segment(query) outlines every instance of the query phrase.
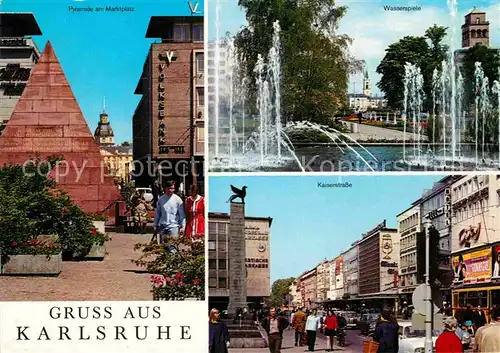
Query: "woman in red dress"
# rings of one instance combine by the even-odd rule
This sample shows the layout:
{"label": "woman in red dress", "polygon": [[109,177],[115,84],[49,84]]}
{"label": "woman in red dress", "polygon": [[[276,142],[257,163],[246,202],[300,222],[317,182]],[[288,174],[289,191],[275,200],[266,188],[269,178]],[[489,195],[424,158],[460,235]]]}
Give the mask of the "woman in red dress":
{"label": "woman in red dress", "polygon": [[198,194],[198,189],[196,185],[192,185],[190,188],[190,196],[186,198],[185,203],[185,212],[187,216],[186,235],[193,240],[202,238],[205,234],[205,212],[204,197]]}

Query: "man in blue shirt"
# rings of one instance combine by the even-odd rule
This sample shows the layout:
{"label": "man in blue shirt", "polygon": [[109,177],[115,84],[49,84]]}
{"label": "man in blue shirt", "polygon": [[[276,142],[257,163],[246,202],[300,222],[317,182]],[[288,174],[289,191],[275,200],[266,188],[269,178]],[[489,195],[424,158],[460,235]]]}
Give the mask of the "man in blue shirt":
{"label": "man in blue shirt", "polygon": [[167,181],[164,187],[165,193],[159,198],[156,209],[154,220],[154,238],[159,236],[159,242],[164,243],[163,235],[176,236],[183,235],[186,224],[186,220],[183,202],[181,198],[175,194],[175,181]]}

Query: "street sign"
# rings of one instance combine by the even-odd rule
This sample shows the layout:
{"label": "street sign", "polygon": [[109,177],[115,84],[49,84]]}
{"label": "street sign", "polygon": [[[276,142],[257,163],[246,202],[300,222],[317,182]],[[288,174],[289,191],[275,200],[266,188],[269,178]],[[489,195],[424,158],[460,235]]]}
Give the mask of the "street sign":
{"label": "street sign", "polygon": [[[426,311],[426,285],[421,283],[414,291],[412,297],[412,301],[416,312],[425,315]],[[442,305],[441,295],[441,291],[437,288],[432,288],[432,292],[433,312],[435,313],[439,311],[439,309]]]}

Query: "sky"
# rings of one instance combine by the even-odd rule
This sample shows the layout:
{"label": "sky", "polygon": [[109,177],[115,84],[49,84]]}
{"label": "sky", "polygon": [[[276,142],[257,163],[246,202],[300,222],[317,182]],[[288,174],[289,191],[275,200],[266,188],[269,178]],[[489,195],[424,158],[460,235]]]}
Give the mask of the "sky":
{"label": "sky", "polygon": [[[106,101],[106,108],[115,136],[115,142],[132,141],[132,118],[140,96],[134,94],[150,45],[155,39],[145,39],[146,30],[151,16],[189,16],[191,12],[187,0],[86,0],[82,1],[62,0],[0,0],[0,12],[31,12],[35,16],[43,35],[33,37],[41,52],[48,40],[50,40],[83,113],[92,131],[96,128],[103,105],[103,96]],[[69,6],[80,8],[90,6],[108,6],[135,7],[135,12],[69,12]],[[200,1],[198,11],[203,12],[204,1]]]}
{"label": "sky", "polygon": [[[443,175],[401,175],[395,176],[331,176],[326,175],[302,176],[210,176],[209,181],[209,212],[220,212],[229,213],[229,206],[226,202],[231,195],[230,184],[238,187],[247,186],[246,207],[246,216],[273,217],[270,233],[270,252],[271,282],[281,278],[296,277],[304,271],[312,269],[325,258],[331,260],[344,251],[348,250],[353,242],[361,238],[361,234],[365,233],[386,219],[388,227],[397,227],[397,215],[410,207],[412,203],[421,197],[424,190],[431,189],[434,183],[441,179]],[[351,188],[318,188],[318,182],[337,183],[351,183]]]}
{"label": "sky", "polygon": [[[337,0],[337,5],[344,5],[348,7],[345,17],[341,19],[338,34],[346,34],[354,40],[349,50],[356,58],[364,60],[371,80],[373,94],[382,94],[375,84],[380,80],[380,75],[376,74],[376,68],[385,55],[385,47],[407,35],[423,36],[426,29],[435,24],[441,25],[449,28],[449,36],[445,40],[447,44],[454,43],[453,47],[458,48],[461,44],[461,26],[464,21],[464,16],[471,11],[474,7],[487,12],[487,19],[490,23],[490,46],[500,47],[500,5],[497,0],[457,0],[457,15],[453,21],[446,0]],[[223,34],[227,32],[236,33],[240,27],[246,24],[244,11],[238,7],[237,1],[229,0],[208,0],[208,14],[209,38],[216,38],[215,22],[216,3],[219,2],[219,33]],[[349,93],[362,93],[362,75],[358,74],[351,77],[349,88]],[[385,11],[383,7],[388,5],[397,6],[419,6],[422,10],[411,12],[397,12]],[[456,30],[455,42],[451,38],[452,28]]]}

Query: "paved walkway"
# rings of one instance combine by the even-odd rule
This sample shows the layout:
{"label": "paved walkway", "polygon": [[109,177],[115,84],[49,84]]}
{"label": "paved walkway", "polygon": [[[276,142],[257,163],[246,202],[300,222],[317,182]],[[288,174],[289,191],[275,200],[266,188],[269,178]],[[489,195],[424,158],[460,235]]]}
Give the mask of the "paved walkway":
{"label": "paved walkway", "polygon": [[[303,352],[307,351],[307,347],[294,347],[294,330],[286,330],[284,333],[284,338],[282,346],[282,353],[294,353]],[[269,348],[258,348],[254,349],[250,348],[230,348],[228,353],[269,353]],[[315,347],[315,352],[325,352],[326,346],[326,341],[324,336],[318,334]],[[342,347],[334,346],[334,352],[343,353],[359,353],[363,350],[360,350],[358,345],[355,347],[348,347],[344,348]]]}
{"label": "paved walkway", "polygon": [[149,275],[130,261],[138,259],[140,253],[134,251],[134,245],[141,242],[148,243],[152,235],[142,235],[108,233],[113,239],[107,243],[107,250],[108,254],[103,261],[63,262],[62,271],[58,277],[0,277],[0,301],[47,301],[70,300],[152,300],[152,296]]}
{"label": "paved walkway", "polygon": [[[365,141],[369,139],[377,140],[381,140],[386,139],[392,140],[394,139],[403,140],[405,135],[402,131],[394,130],[389,129],[376,126],[355,123],[358,129],[358,133],[346,133],[351,137],[356,140],[360,140]],[[413,139],[417,141],[417,135],[412,133],[406,133],[406,139],[409,140]],[[423,139],[427,138],[424,135]]]}

